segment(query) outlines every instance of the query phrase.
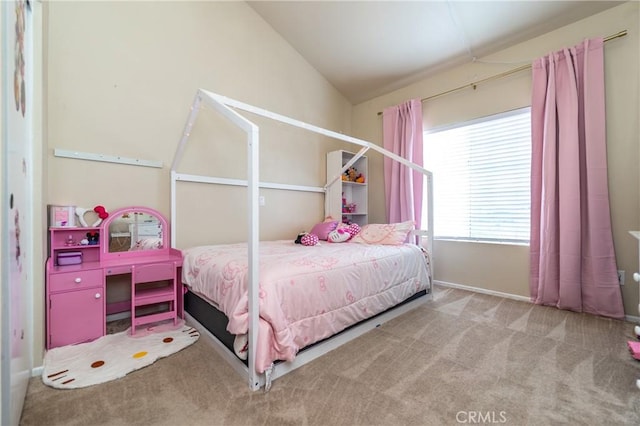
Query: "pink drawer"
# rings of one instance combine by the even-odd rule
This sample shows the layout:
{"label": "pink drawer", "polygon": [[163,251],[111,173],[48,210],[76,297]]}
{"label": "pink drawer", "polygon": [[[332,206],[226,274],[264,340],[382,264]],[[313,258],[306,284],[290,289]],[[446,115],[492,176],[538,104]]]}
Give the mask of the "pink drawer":
{"label": "pink drawer", "polygon": [[86,270],[55,274],[50,274],[49,292],[53,292],[71,290],[103,286],[103,274],[101,269],[94,270]]}
{"label": "pink drawer", "polygon": [[132,270],[131,271],[131,266],[130,264],[128,265],[122,265],[110,266],[106,268],[105,269],[105,275],[109,276],[114,275],[126,274],[130,274]]}

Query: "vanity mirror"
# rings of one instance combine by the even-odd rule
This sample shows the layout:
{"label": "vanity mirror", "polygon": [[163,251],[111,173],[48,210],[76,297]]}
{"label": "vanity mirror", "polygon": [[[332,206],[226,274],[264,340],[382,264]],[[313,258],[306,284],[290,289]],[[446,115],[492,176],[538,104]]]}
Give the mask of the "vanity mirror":
{"label": "vanity mirror", "polygon": [[169,232],[168,225],[162,214],[155,210],[145,207],[134,206],[122,208],[109,213],[109,217],[103,222],[101,236],[104,255],[122,256],[126,252],[128,256],[137,254],[144,255],[145,252],[154,251],[167,251],[169,243],[168,238]]}

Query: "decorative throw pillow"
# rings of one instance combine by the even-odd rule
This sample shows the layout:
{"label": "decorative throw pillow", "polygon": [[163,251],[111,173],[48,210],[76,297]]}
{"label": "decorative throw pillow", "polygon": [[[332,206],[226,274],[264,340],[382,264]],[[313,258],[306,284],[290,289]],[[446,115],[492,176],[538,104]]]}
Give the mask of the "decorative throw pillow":
{"label": "decorative throw pillow", "polygon": [[315,234],[319,240],[327,240],[328,234],[332,231],[336,229],[337,225],[337,221],[326,221],[317,224],[311,229],[310,234]]}
{"label": "decorative throw pillow", "polygon": [[410,231],[413,230],[415,225],[413,221],[408,221],[404,222],[391,224],[372,224],[364,225],[358,234],[351,238],[350,242],[369,244],[400,245],[405,242]]}

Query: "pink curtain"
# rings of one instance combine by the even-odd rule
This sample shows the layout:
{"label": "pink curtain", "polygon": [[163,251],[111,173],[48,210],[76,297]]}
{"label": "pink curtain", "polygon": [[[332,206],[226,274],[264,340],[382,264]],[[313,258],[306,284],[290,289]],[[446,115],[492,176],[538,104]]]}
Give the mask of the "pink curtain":
{"label": "pink curtain", "polygon": [[[384,173],[385,195],[387,219],[389,223],[394,223],[412,220],[416,223],[416,228],[420,230],[422,212],[423,176],[419,173],[385,156],[384,161]],[[402,104],[384,109],[383,114],[383,148],[421,166],[423,163],[423,146],[422,105],[420,99],[413,99]]]}
{"label": "pink curtain", "polygon": [[607,174],[603,39],[593,39],[535,60],[532,66],[533,85],[532,100],[532,169],[530,267],[530,291],[533,303],[621,319],[625,316],[618,280],[610,217]]}

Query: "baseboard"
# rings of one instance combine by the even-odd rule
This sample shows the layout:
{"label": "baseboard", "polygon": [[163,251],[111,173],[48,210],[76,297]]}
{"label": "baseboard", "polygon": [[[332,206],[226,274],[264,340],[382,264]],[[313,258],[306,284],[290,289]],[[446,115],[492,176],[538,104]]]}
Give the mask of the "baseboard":
{"label": "baseboard", "polygon": [[625,315],[625,321],[633,323],[640,324],[640,317],[638,316],[629,315]]}
{"label": "baseboard", "polygon": [[442,281],[434,280],[434,284],[439,286],[460,289],[468,291],[506,298],[521,301],[527,302],[531,302],[529,297],[528,297],[507,293],[476,287]]}
{"label": "baseboard", "polygon": [[31,377],[36,377],[41,376],[44,368],[44,366],[37,366],[39,367],[34,367],[31,372]]}
{"label": "baseboard", "polygon": [[[440,286],[460,289],[468,291],[496,296],[521,301],[527,302],[531,302],[529,298],[524,296],[516,295],[475,287],[454,283],[447,282],[443,281],[434,280],[434,284]],[[640,324],[640,317],[631,315],[625,315],[624,320],[631,323]]]}

